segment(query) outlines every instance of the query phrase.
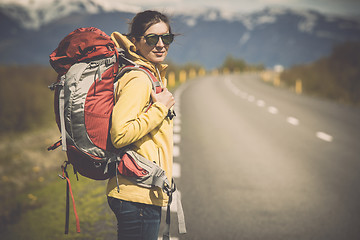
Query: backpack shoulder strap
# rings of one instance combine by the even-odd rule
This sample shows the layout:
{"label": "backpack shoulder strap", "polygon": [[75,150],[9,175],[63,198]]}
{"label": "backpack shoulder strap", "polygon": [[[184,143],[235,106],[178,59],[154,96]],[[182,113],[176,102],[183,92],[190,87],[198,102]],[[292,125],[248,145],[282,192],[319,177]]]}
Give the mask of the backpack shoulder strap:
{"label": "backpack shoulder strap", "polygon": [[161,92],[163,88],[161,83],[154,75],[150,70],[145,67],[138,65],[128,65],[121,68],[117,76],[117,80],[127,72],[133,70],[139,70],[144,72],[149,78],[152,84],[152,89],[157,93]]}

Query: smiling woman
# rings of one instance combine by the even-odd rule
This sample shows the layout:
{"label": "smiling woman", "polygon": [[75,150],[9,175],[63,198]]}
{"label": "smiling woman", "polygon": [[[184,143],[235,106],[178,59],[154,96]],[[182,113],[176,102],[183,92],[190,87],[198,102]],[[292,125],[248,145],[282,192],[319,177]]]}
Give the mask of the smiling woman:
{"label": "smiling woman", "polygon": [[166,16],[162,14],[158,14],[154,11],[146,11],[141,14],[136,15],[133,20],[130,29],[129,37],[132,42],[136,47],[139,54],[151,62],[156,64],[160,63],[164,61],[167,55],[170,43],[172,43],[174,36],[171,32],[171,28],[168,20]]}
{"label": "smiling woman", "polygon": [[[169,33],[169,29],[167,25],[163,22],[159,22],[151,26],[138,41],[134,40],[137,38],[133,37],[132,40],[141,55],[150,61],[154,63],[160,63],[164,61],[169,49],[169,45],[172,41],[174,36],[173,34]],[[160,35],[155,34],[160,32]]]}
{"label": "smiling woman", "polygon": [[[159,81],[163,90],[156,94],[152,89],[152,85],[146,73],[135,69],[125,73],[121,78],[115,92],[115,104],[112,116],[111,137],[114,147],[131,149],[152,162],[156,163],[165,171],[167,179],[172,179],[173,149],[173,125],[170,108],[175,104],[174,97],[166,88],[167,82],[165,78],[166,65],[162,64],[165,59],[174,36],[171,31],[168,18],[160,12],[154,11],[145,11],[137,14],[131,23],[129,34],[125,35],[115,32],[111,36],[116,45],[124,50],[127,58],[151,72]],[[109,180],[107,188],[108,202],[118,221],[118,239],[136,239],[153,240],[158,239],[158,235],[161,217],[161,207],[166,206],[169,198],[159,187],[147,188],[139,186],[119,174]]]}

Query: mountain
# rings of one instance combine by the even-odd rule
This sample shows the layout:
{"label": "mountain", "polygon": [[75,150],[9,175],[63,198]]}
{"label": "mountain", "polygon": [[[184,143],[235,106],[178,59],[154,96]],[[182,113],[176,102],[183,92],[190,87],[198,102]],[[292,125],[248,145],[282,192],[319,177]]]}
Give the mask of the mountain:
{"label": "mountain", "polygon": [[[268,8],[248,14],[232,13],[231,14],[214,9],[192,10],[169,13],[172,21],[173,32],[180,33],[171,47],[168,58],[177,63],[182,64],[188,62],[199,63],[209,69],[220,66],[226,57],[230,54],[234,57],[241,58],[250,63],[261,63],[268,67],[272,67],[278,64],[288,67],[293,65],[311,62],[329,54],[334,46],[345,41],[360,41],[360,21],[324,15],[316,11],[306,10],[299,11],[281,8]],[[70,0],[54,0],[50,1],[40,0],[31,0],[34,4],[30,5],[18,4],[0,4],[0,64],[48,64],[48,56],[66,34],[79,27],[95,26],[110,34],[114,31],[126,33],[128,29],[127,22],[141,9],[135,6],[119,4],[114,9],[109,0]]]}

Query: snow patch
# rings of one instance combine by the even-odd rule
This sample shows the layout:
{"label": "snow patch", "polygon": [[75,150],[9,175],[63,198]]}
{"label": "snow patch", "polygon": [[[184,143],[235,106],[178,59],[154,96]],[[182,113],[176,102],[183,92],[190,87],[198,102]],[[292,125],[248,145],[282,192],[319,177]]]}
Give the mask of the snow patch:
{"label": "snow patch", "polygon": [[256,21],[256,25],[265,24],[272,23],[276,22],[276,16],[266,15],[258,17]]}
{"label": "snow patch", "polygon": [[306,12],[302,11],[304,12],[300,12],[300,15],[304,17],[304,21],[303,19],[298,25],[299,32],[300,31],[305,32],[312,33],[314,28],[316,25],[318,17],[314,14],[310,12]]}
{"label": "snow patch", "polygon": [[251,34],[249,32],[245,32],[242,36],[239,41],[239,44],[240,46],[246,43],[250,38]]}
{"label": "snow patch", "polygon": [[116,5],[112,0],[3,0],[0,6],[8,16],[20,22],[24,28],[36,30],[48,23],[67,16],[73,13],[86,13],[95,14],[104,11],[111,12],[116,11],[131,12],[135,13],[141,10],[141,8],[133,5],[124,4],[119,0]]}

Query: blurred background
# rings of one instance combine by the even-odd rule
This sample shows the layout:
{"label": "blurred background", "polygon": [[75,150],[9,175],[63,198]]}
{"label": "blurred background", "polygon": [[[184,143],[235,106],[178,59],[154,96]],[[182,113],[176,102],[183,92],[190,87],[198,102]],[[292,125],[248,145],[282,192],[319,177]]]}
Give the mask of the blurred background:
{"label": "blurred background", "polygon": [[[356,184],[360,178],[358,173],[360,150],[359,115],[360,93],[360,0],[257,0],[253,1],[233,0],[166,0],[138,0],[134,1],[98,0],[0,0],[0,233],[3,239],[115,239],[115,220],[107,206],[104,195],[106,183],[73,178],[75,195],[84,233],[63,236],[65,198],[65,182],[56,176],[66,156],[60,150],[49,153],[45,149],[59,139],[59,133],[53,117],[53,93],[46,87],[56,80],[56,74],[49,64],[49,55],[67,34],[79,27],[98,27],[109,35],[115,31],[127,34],[129,21],[139,11],[149,9],[159,10],[170,16],[173,33],[179,34],[171,46],[167,60],[169,86],[177,97],[178,124],[175,141],[175,165],[190,230],[186,236],[178,236],[174,228],[174,239],[360,239],[360,193]],[[228,166],[218,167],[226,158]],[[207,167],[201,166],[206,159]],[[284,125],[279,124],[284,117]]]}

